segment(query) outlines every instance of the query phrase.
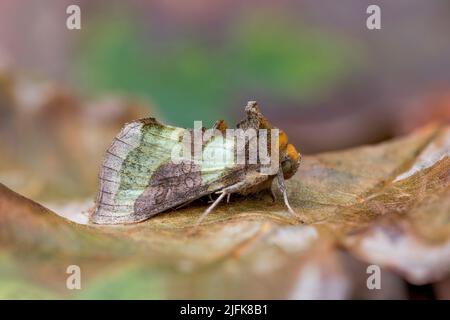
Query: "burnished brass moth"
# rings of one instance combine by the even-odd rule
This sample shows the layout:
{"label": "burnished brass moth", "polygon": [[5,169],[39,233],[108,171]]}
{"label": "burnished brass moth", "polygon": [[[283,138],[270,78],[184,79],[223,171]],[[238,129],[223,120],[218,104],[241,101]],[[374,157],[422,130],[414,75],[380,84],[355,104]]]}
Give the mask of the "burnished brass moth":
{"label": "burnished brass moth", "polygon": [[[271,125],[267,119],[262,115],[256,102],[250,101],[245,108],[246,117],[238,123],[234,130],[228,129],[224,121],[219,121],[209,130],[200,127],[201,140],[196,139],[196,129],[185,129],[161,124],[153,118],[140,119],[127,124],[115,138],[106,152],[99,175],[100,185],[95,207],[90,216],[90,222],[100,224],[116,224],[140,222],[168,209],[175,208],[204,196],[220,194],[199,218],[198,223],[212,211],[224,197],[228,197],[233,193],[246,195],[264,190],[271,190],[272,182],[275,178],[288,210],[293,213],[289,205],[284,181],[294,175],[300,163],[300,155],[292,144],[289,144],[285,133]],[[265,149],[268,156],[270,161],[265,161],[260,150]],[[264,133],[259,135],[251,134],[254,132]],[[254,154],[257,148],[258,154]]]}

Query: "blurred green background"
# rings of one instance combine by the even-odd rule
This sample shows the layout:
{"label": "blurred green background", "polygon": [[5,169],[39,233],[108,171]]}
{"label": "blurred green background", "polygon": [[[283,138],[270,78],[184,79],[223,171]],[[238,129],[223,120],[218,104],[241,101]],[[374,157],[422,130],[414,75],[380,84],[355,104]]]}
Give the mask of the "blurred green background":
{"label": "blurred green background", "polygon": [[76,57],[77,77],[85,90],[93,93],[103,90],[117,90],[151,99],[160,109],[163,116],[178,125],[191,127],[194,119],[202,119],[210,123],[220,118],[235,121],[229,113],[230,109],[243,106],[246,100],[269,97],[298,102],[299,108],[303,100],[313,101],[328,91],[358,67],[357,60],[362,54],[353,50],[351,44],[343,35],[320,34],[301,24],[296,17],[271,16],[270,12],[261,10],[249,16],[243,15],[237,16],[233,23],[225,27],[219,39],[209,39],[196,28],[179,32],[167,38],[159,37],[157,25],[141,26],[133,19],[132,15],[114,12],[109,16],[93,21],[92,30],[82,38]]}
{"label": "blurred green background", "polygon": [[[203,120],[206,127],[218,119],[225,119],[232,125],[242,117],[242,109],[248,100],[258,100],[264,113],[307,153],[344,148],[367,143],[378,142],[410,131],[428,122],[450,118],[449,104],[417,103],[425,94],[447,92],[450,81],[450,41],[448,35],[450,28],[450,6],[447,0],[419,1],[302,0],[258,1],[219,0],[162,1],[46,0],[41,1],[9,0],[0,2],[0,64],[37,73],[68,87],[86,100],[105,95],[134,96],[150,106],[149,113],[173,125],[191,127],[194,120]],[[81,9],[82,30],[68,30],[65,25],[67,17],[66,9],[69,4],[78,4]],[[367,8],[371,3],[381,6],[381,30],[366,29]]]}

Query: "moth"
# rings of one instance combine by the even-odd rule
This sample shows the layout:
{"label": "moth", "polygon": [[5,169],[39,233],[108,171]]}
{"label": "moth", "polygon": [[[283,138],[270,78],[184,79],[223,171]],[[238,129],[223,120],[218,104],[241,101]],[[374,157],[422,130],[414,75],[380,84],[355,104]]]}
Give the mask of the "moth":
{"label": "moth", "polygon": [[[226,197],[228,202],[232,194],[248,195],[265,190],[270,191],[274,202],[276,197],[272,191],[272,183],[275,178],[289,213],[294,214],[288,200],[285,180],[291,178],[299,167],[301,156],[294,146],[288,142],[287,134],[276,128],[262,115],[256,102],[250,100],[245,107],[245,118],[237,124],[236,129],[241,132],[264,131],[266,138],[277,132],[276,139],[260,139],[258,148],[266,147],[270,156],[277,154],[276,171],[267,173],[268,165],[259,157],[251,163],[251,143],[258,136],[250,136],[244,142],[244,150],[241,154],[246,162],[241,164],[236,161],[237,139],[219,137],[230,131],[223,120],[217,121],[212,128],[218,135],[203,137],[199,146],[194,146],[201,156],[209,154],[220,155],[211,161],[201,161],[193,156],[192,148],[174,160],[174,150],[186,150],[186,146],[191,147],[194,143],[185,138],[192,138],[195,134],[194,130],[165,125],[152,118],[140,119],[126,124],[107,149],[101,167],[99,177],[99,189],[95,206],[90,215],[90,222],[98,224],[124,224],[140,222],[166,210],[180,207],[202,197],[209,196],[212,202],[197,221],[196,226]],[[216,199],[212,200],[212,195],[218,195]],[[202,127],[201,132],[207,130]]]}

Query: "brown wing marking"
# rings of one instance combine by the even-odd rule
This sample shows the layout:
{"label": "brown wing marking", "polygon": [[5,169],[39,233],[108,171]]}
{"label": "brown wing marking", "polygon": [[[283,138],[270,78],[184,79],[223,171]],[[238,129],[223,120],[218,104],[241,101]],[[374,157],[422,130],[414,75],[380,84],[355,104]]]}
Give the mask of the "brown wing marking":
{"label": "brown wing marking", "polygon": [[200,197],[204,191],[204,187],[202,184],[201,171],[199,166],[189,161],[183,161],[177,164],[170,162],[161,165],[152,176],[150,180],[149,185],[143,193],[137,199],[134,206],[134,213],[137,219],[141,218],[147,218],[157,213],[191,200]]}

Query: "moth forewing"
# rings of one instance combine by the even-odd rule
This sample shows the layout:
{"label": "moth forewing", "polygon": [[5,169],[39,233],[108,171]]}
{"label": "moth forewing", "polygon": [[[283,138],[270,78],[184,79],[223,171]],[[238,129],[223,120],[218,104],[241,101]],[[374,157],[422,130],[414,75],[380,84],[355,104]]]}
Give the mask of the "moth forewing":
{"label": "moth forewing", "polygon": [[242,167],[233,165],[232,158],[234,147],[233,142],[227,139],[223,141],[217,137],[208,140],[202,149],[201,158],[210,159],[206,161],[195,161],[190,152],[179,155],[175,162],[171,159],[175,149],[182,150],[186,147],[183,141],[183,137],[190,133],[185,129],[162,125],[153,119],[141,119],[126,125],[114,139],[110,148],[106,151],[100,172],[100,185],[96,205],[90,217],[91,222],[101,224],[115,224],[139,222],[168,209],[173,208],[224,188],[235,183],[239,180],[240,174],[236,174]]}

